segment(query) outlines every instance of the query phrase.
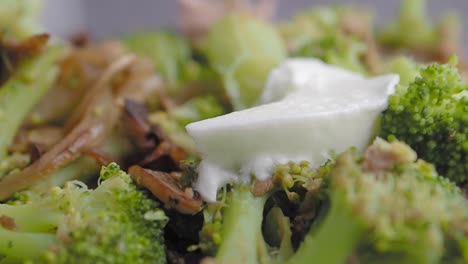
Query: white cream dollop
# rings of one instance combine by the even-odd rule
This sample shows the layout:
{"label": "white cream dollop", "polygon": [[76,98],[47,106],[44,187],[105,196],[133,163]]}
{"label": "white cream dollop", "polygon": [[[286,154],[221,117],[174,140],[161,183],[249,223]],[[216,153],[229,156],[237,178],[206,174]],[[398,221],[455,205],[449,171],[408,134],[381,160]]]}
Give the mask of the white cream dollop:
{"label": "white cream dollop", "polygon": [[260,100],[261,105],[252,108],[189,124],[186,128],[189,134],[194,140],[202,159],[198,169],[199,177],[194,187],[207,202],[215,202],[218,189],[230,182],[235,183],[249,182],[252,176],[261,181],[271,177],[273,166],[290,161],[297,162],[308,160],[313,167],[320,167],[328,158],[331,151],[339,153],[353,146],[362,150],[366,147],[372,135],[374,124],[378,116],[387,106],[388,96],[394,93],[395,87],[399,80],[399,76],[393,74],[370,78],[327,64],[315,59],[296,58],[287,60],[271,72]]}

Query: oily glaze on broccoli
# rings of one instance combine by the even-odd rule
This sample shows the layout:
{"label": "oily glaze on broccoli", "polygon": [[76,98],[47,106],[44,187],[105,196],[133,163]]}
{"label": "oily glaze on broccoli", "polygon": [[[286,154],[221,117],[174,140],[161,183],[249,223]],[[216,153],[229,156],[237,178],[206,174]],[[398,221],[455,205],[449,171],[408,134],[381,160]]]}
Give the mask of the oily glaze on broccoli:
{"label": "oily glaze on broccoli", "polygon": [[1,224],[0,231],[0,254],[1,258],[0,263],[22,263],[26,261],[31,261],[35,263],[166,263],[164,246],[163,231],[167,218],[157,202],[148,197],[146,193],[136,187],[130,177],[114,163],[101,169],[100,180],[97,188],[92,190],[82,183],[77,181],[67,183],[64,188],[54,187],[49,193],[35,197],[23,198],[18,201],[0,205]]}
{"label": "oily glaze on broccoli", "polygon": [[379,139],[362,156],[351,150],[346,152],[338,157],[335,168],[329,173],[330,185],[328,192],[330,205],[323,221],[314,224],[298,250],[288,263],[338,263],[344,263],[351,257],[356,258],[361,263],[435,263],[465,263],[468,259],[467,243],[468,203],[456,186],[436,173],[432,165],[421,160],[416,160],[416,153],[406,145],[397,141],[389,143]]}
{"label": "oily glaze on broccoli", "polygon": [[421,158],[434,163],[439,173],[458,183],[465,183],[468,179],[468,85],[462,81],[456,67],[455,58],[448,64],[433,64],[422,69],[412,83],[398,87],[397,92],[389,98],[389,106],[382,116],[380,136],[389,139],[397,139],[405,142],[413,148]]}

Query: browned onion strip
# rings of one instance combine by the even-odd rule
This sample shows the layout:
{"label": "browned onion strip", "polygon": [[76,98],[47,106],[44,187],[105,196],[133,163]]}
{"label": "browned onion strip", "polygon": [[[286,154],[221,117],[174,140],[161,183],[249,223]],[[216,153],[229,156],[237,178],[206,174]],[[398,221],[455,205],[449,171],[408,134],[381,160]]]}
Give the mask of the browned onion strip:
{"label": "browned onion strip", "polygon": [[174,209],[183,214],[195,214],[202,209],[203,203],[200,197],[190,188],[182,189],[176,180],[168,173],[145,169],[137,165],[135,165],[129,168],[129,173],[136,183],[150,190],[152,194],[160,200],[167,206]]}
{"label": "browned onion strip", "polygon": [[85,151],[91,148],[98,146],[107,136],[111,131],[118,119],[120,110],[116,105],[116,101],[112,93],[111,87],[108,83],[113,79],[111,78],[128,67],[135,61],[135,56],[124,56],[111,64],[88,93],[75,112],[74,117],[69,124],[70,131],[67,136],[39,159],[19,173],[5,177],[0,183],[0,200],[4,200],[10,196],[15,192],[25,189],[43,177],[75,160]]}
{"label": "browned onion strip", "polygon": [[126,69],[131,66],[131,64],[135,62],[136,58],[134,55],[127,55],[122,57],[110,65],[107,69],[101,76],[96,83],[85,95],[83,99],[71,116],[65,127],[66,131],[73,128],[83,118],[89,115],[93,115],[95,111],[100,111],[100,104],[96,100],[100,97],[101,93],[109,93],[112,98],[112,92],[110,89],[111,87],[107,85],[112,79],[115,76],[120,72]]}

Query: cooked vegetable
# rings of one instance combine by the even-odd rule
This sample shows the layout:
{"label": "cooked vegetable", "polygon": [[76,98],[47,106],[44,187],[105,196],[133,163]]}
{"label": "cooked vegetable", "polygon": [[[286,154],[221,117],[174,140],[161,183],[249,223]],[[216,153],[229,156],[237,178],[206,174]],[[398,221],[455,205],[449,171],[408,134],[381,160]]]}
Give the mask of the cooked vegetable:
{"label": "cooked vegetable", "polygon": [[435,45],[438,40],[437,37],[437,33],[435,27],[431,25],[427,17],[426,4],[427,0],[402,0],[398,20],[389,25],[387,29],[382,34],[380,37],[382,42],[388,45],[398,47],[408,47],[410,48],[423,47],[427,48]]}
{"label": "cooked vegetable", "polygon": [[192,99],[182,105],[176,107],[170,111],[170,115],[174,117],[182,126],[186,126],[190,123],[214,117],[219,116],[225,113],[225,111],[221,105],[216,97],[212,95],[208,95],[204,96],[199,96]]}
{"label": "cooked vegetable", "polygon": [[101,169],[99,186],[93,191],[81,182],[70,182],[62,188],[54,187],[47,194],[36,197],[32,196],[27,199],[0,205],[0,213],[3,219],[8,219],[8,225],[2,224],[0,228],[0,253],[3,257],[0,263],[21,263],[27,261],[38,263],[166,263],[162,228],[166,224],[167,218],[157,202],[148,197],[147,192],[137,188],[129,176],[114,163]]}
{"label": "cooked vegetable", "polygon": [[301,57],[313,57],[322,59],[324,62],[342,67],[357,72],[366,74],[370,71],[366,62],[366,56],[370,54],[373,43],[368,43],[367,39],[371,38],[372,30],[370,24],[370,18],[368,14],[362,10],[354,9],[346,7],[337,7],[333,8],[317,8],[301,12],[289,22],[282,24],[280,28],[283,37],[288,44],[292,56]]}
{"label": "cooked vegetable", "polygon": [[432,165],[416,158],[415,152],[405,144],[397,141],[390,143],[377,139],[363,157],[354,151],[349,151],[339,156],[335,168],[331,170],[328,176],[331,182],[329,190],[330,206],[323,221],[314,225],[296,253],[288,262],[293,263],[306,263],[313,260],[319,263],[344,263],[352,256],[362,263],[374,263],[383,261],[387,263],[462,263],[468,261],[467,241],[468,203],[456,186],[436,173]]}
{"label": "cooked vegetable", "polygon": [[222,78],[225,90],[230,99],[232,105],[235,110],[243,109],[254,105],[258,100],[264,86],[264,83],[270,71],[283,60],[286,58],[286,52],[284,44],[274,27],[252,16],[245,14],[232,14],[223,18],[215,24],[209,33],[203,47],[211,66],[219,73]]}
{"label": "cooked vegetable", "polygon": [[413,148],[421,158],[434,163],[439,173],[460,184],[465,184],[468,180],[468,84],[462,81],[456,67],[456,58],[448,64],[433,64],[420,70],[417,77],[408,85],[401,85],[389,100],[389,106],[382,116],[380,136],[392,140],[397,139],[405,142]]}
{"label": "cooked vegetable", "polygon": [[33,34],[39,33],[41,30],[40,24],[38,23],[39,17],[43,2],[43,0],[3,0],[0,6],[0,29],[6,38],[21,39],[26,38]]}
{"label": "cooked vegetable", "polygon": [[137,54],[150,60],[155,66],[157,72],[170,84],[175,85],[181,82],[188,73],[187,68],[191,60],[191,51],[188,43],[182,36],[167,32],[158,32],[154,33],[142,33],[129,36],[124,39],[123,43],[129,50]]}
{"label": "cooked vegetable", "polygon": [[42,178],[73,161],[79,157],[85,150],[99,145],[110,133],[118,118],[119,111],[115,103],[111,88],[108,83],[114,75],[126,68],[132,61],[134,57],[123,57],[110,66],[108,70],[88,93],[81,104],[77,108],[68,122],[71,129],[67,136],[39,159],[28,167],[17,174],[9,175],[0,181],[0,200],[4,200],[15,192],[20,191],[30,186]]}
{"label": "cooked vegetable", "polygon": [[[319,185],[319,189],[324,187],[324,182],[320,181],[323,173],[311,169],[309,162],[302,162],[298,164],[292,163],[279,165],[275,168],[270,187],[263,192],[253,192],[261,182],[256,182],[253,186],[239,184],[230,186],[229,191],[221,192],[218,202],[209,206],[204,213],[205,222],[200,234],[201,239],[199,247],[209,254],[215,255],[214,263],[224,263],[228,262],[241,263],[282,263],[293,254],[291,243],[291,231],[286,231],[278,235],[281,242],[276,245],[268,245],[265,241],[262,231],[262,224],[265,203],[274,193],[285,190],[290,200],[295,201],[300,197],[292,190],[296,187],[305,186],[314,181]],[[266,212],[274,216],[267,216],[272,226],[280,225],[284,221],[290,221],[281,213],[281,209],[277,208]],[[313,201],[318,203],[321,197],[316,197]],[[273,240],[270,233],[269,241]],[[276,217],[275,221],[269,218]]]}
{"label": "cooked vegetable", "polygon": [[8,147],[12,142],[19,128],[26,116],[52,86],[58,71],[56,63],[64,53],[64,49],[60,47],[48,47],[42,54],[26,62],[11,76],[7,82],[0,87],[0,159],[6,156]]}

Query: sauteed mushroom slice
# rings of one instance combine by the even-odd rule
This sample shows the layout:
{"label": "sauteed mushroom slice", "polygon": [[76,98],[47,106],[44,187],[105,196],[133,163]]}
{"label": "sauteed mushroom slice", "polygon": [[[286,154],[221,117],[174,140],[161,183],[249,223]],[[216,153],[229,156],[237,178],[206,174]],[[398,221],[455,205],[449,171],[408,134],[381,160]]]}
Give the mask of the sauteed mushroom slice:
{"label": "sauteed mushroom slice", "polygon": [[203,203],[199,195],[190,188],[185,188],[183,189],[175,179],[176,178],[170,175],[175,173],[169,173],[145,169],[137,165],[135,165],[129,168],[129,174],[134,179],[137,184],[146,188],[151,191],[152,194],[160,200],[168,207],[173,208],[183,214],[196,214],[202,209]]}

